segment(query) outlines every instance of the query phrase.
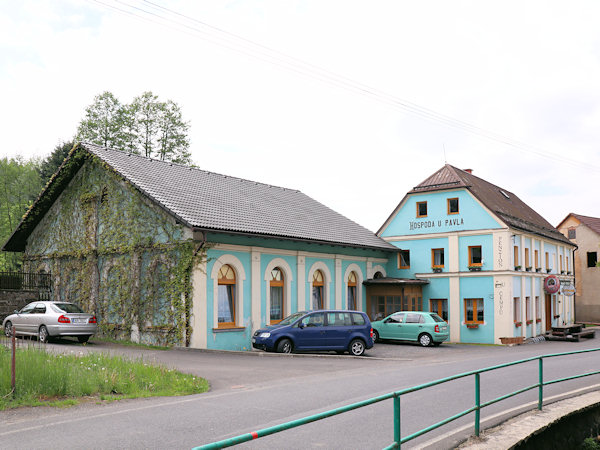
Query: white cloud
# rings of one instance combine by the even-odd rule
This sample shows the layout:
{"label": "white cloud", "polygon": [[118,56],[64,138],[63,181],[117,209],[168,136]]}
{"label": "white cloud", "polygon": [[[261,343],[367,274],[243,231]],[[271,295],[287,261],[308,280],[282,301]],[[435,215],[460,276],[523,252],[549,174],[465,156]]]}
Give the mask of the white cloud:
{"label": "white cloud", "polygon": [[[94,96],[108,89],[126,103],[146,90],[177,102],[190,122],[193,158],[204,169],[298,189],[375,231],[409,189],[448,162],[513,191],[555,225],[570,211],[600,217],[600,204],[595,198],[600,160],[600,32],[597,26],[600,7],[596,2],[448,2],[442,1],[400,2],[302,1],[160,2],[163,6],[370,86],[396,97],[525,143],[543,151],[585,162],[589,167],[566,165],[528,152],[526,147],[515,147],[411,114],[403,109],[316,79],[316,75],[305,76],[247,55],[247,47],[225,48],[214,30],[201,35],[181,26],[167,27],[124,14],[96,2],[64,1],[48,3],[33,0],[0,4],[0,120],[3,126],[4,154],[47,155],[59,140],[69,139]],[[124,8],[123,2],[104,1],[114,7]],[[199,23],[188,20],[186,25],[200,29]],[[149,4],[127,0],[147,9]]]}

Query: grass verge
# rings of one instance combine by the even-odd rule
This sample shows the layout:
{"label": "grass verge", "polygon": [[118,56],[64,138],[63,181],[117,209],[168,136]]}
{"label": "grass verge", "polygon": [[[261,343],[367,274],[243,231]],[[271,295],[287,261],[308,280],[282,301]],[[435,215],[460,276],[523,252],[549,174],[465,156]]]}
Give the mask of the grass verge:
{"label": "grass verge", "polygon": [[209,385],[205,379],[188,374],[181,373],[163,366],[150,365],[141,360],[131,361],[121,357],[95,353],[84,355],[61,355],[53,354],[37,348],[18,349],[16,355],[16,388],[14,394],[11,390],[11,353],[5,346],[0,346],[0,410],[23,406],[70,406],[78,403],[81,398],[107,400],[159,396],[175,396],[195,394],[208,391]]}

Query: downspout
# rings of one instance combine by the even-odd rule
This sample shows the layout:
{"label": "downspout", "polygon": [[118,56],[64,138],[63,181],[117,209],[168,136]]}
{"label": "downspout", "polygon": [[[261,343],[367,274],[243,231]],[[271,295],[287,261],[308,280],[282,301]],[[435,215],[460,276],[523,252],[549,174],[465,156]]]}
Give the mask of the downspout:
{"label": "downspout", "polygon": [[575,289],[575,293],[573,296],[573,319],[574,323],[577,323],[576,310],[577,312],[576,305],[578,292],[577,294],[576,273],[575,269],[576,267],[576,262],[575,264],[576,258],[575,253],[577,252],[578,248],[576,245],[573,251],[572,261],[573,277],[573,284]]}
{"label": "downspout", "polygon": [[193,257],[194,259],[197,255],[203,248],[206,243],[206,233],[205,231],[193,230],[194,231],[198,231],[202,234],[202,238],[200,243],[193,253]]}

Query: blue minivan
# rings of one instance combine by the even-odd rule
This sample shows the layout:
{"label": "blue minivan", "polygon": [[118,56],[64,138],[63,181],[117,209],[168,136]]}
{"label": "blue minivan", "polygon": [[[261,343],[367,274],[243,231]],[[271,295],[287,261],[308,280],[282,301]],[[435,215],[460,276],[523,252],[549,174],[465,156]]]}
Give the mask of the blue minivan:
{"label": "blue minivan", "polygon": [[275,325],[257,330],[252,337],[252,346],[257,349],[287,353],[305,351],[326,351],[331,350],[340,353],[348,352],[355,356],[361,356],[365,350],[373,347],[373,332],[369,318],[364,312],[344,310],[319,310],[315,311],[305,311],[294,313]]}

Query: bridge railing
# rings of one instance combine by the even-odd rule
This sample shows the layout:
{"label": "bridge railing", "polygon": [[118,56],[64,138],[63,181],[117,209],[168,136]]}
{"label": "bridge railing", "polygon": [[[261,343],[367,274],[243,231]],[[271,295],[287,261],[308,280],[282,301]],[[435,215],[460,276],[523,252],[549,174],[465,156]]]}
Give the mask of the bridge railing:
{"label": "bridge railing", "polygon": [[[543,410],[543,392],[544,386],[584,377],[600,374],[600,371],[593,371],[567,377],[544,381],[543,359],[600,351],[600,348],[575,351],[542,355],[471,371],[451,376],[379,396],[288,422],[197,447],[192,450],[206,450],[219,449],[232,446],[284,431],[313,422],[378,403],[385,400],[393,399],[394,431],[393,442],[385,449],[398,449],[405,443],[464,416],[474,412],[474,434],[479,437],[480,431],[480,415],[481,409],[533,389],[538,389],[538,409]],[[401,437],[401,396],[459,379],[474,376],[474,405],[465,410],[407,436]],[[488,401],[482,403],[480,393],[481,388],[480,375],[483,373],[538,360],[538,382]]]}

